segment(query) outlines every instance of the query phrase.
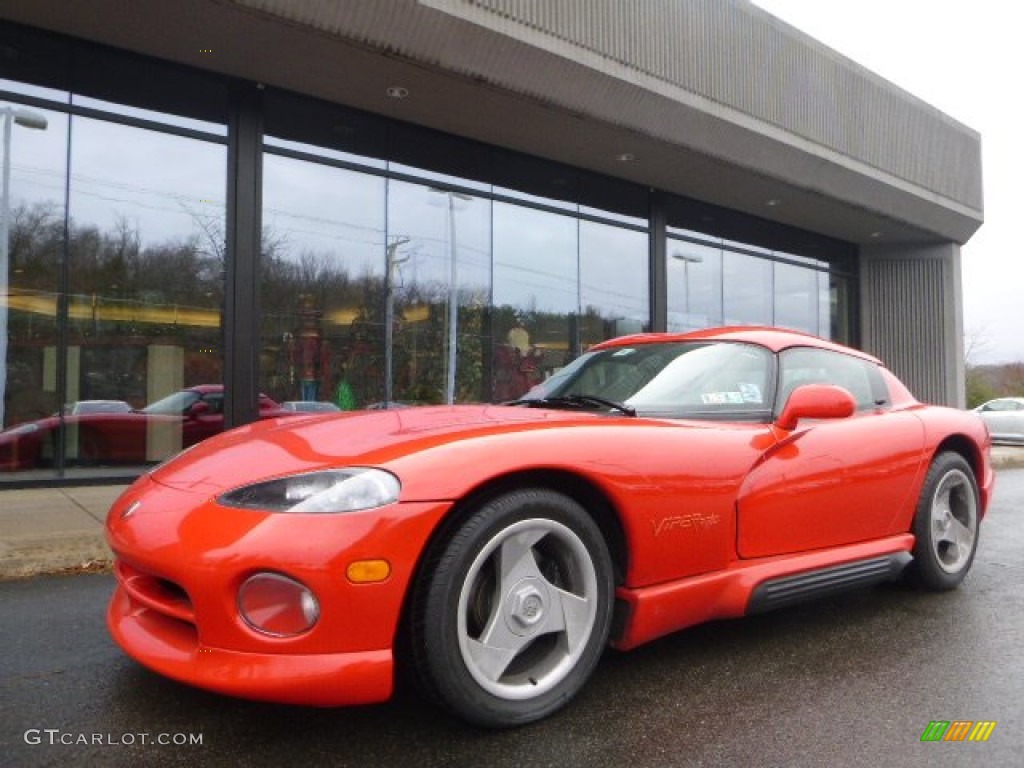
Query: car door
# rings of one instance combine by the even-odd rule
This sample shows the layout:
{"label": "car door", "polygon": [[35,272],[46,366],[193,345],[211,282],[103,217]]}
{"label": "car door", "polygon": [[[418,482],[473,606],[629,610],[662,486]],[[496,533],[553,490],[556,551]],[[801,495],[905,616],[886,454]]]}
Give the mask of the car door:
{"label": "car door", "polygon": [[206,392],[186,411],[182,428],[184,445],[191,445],[206,439],[224,430],[224,398],[222,392]]}
{"label": "car door", "polygon": [[897,533],[896,527],[906,506],[915,502],[910,496],[922,464],[924,433],[922,422],[911,412],[890,410],[885,385],[876,363],[829,350],[798,348],[787,350],[780,355],[777,413],[794,388],[805,383],[828,383],[842,386],[853,394],[858,406],[855,414],[847,418],[801,422],[791,433],[782,432],[779,441],[750,473],[741,488],[737,504],[738,553],[743,558],[755,558],[844,545]]}

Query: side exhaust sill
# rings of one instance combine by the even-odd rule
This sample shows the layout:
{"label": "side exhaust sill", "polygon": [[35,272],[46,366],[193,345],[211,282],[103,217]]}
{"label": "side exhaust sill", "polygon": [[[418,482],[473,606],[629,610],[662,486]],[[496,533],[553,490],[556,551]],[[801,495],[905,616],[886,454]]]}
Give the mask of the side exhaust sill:
{"label": "side exhaust sill", "polygon": [[746,613],[751,614],[761,613],[850,590],[874,585],[898,577],[913,558],[906,551],[874,557],[766,581],[757,586],[751,594]]}

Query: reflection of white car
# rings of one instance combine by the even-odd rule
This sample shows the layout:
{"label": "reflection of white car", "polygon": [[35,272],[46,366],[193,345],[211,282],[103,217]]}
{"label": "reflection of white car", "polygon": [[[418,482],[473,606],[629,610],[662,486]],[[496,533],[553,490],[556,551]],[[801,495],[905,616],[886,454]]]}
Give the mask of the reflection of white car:
{"label": "reflection of white car", "polygon": [[281,404],[281,407],[286,410],[300,412],[311,412],[315,413],[322,412],[337,412],[341,409],[331,402],[321,401],[286,401]]}
{"label": "reflection of white car", "polygon": [[130,404],[121,400],[84,400],[66,404],[63,411],[65,415],[77,415],[99,413],[125,413],[133,410]]}
{"label": "reflection of white car", "polygon": [[974,409],[988,426],[993,442],[1024,443],[1024,398],[1018,397],[1006,397],[991,400]]}

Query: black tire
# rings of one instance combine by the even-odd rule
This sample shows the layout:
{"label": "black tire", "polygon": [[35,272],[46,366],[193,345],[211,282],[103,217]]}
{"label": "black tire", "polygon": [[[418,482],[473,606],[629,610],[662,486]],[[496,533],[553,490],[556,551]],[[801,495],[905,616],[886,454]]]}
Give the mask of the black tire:
{"label": "black tire", "polygon": [[913,560],[908,569],[908,579],[914,586],[931,591],[946,591],[956,588],[963,581],[971,567],[977,547],[980,497],[974,472],[968,462],[959,453],[945,452],[935,457],[926,476],[918,503],[913,526],[914,539]]}
{"label": "black tire", "polygon": [[450,711],[477,725],[500,728],[522,725],[548,716],[569,702],[588,679],[603,651],[610,629],[614,583],[611,558],[598,526],[580,505],[564,495],[545,489],[522,489],[494,498],[473,511],[449,538],[438,541],[427,556],[412,600],[410,630],[414,670],[421,687]]}

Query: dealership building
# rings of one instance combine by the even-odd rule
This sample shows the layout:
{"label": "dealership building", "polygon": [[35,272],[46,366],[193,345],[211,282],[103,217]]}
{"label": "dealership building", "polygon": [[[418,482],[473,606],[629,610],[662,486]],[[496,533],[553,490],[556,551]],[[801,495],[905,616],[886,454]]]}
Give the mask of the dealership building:
{"label": "dealership building", "polygon": [[880,356],[924,401],[963,406],[961,249],[983,220],[980,136],[970,129],[745,0],[178,0],[6,1],[0,9],[0,116],[4,123],[4,188],[0,291],[0,487],[107,481],[130,476],[209,434],[275,412],[275,403],[344,408],[513,399],[600,340],[638,331],[678,331],[723,325],[778,325],[834,339]]}

